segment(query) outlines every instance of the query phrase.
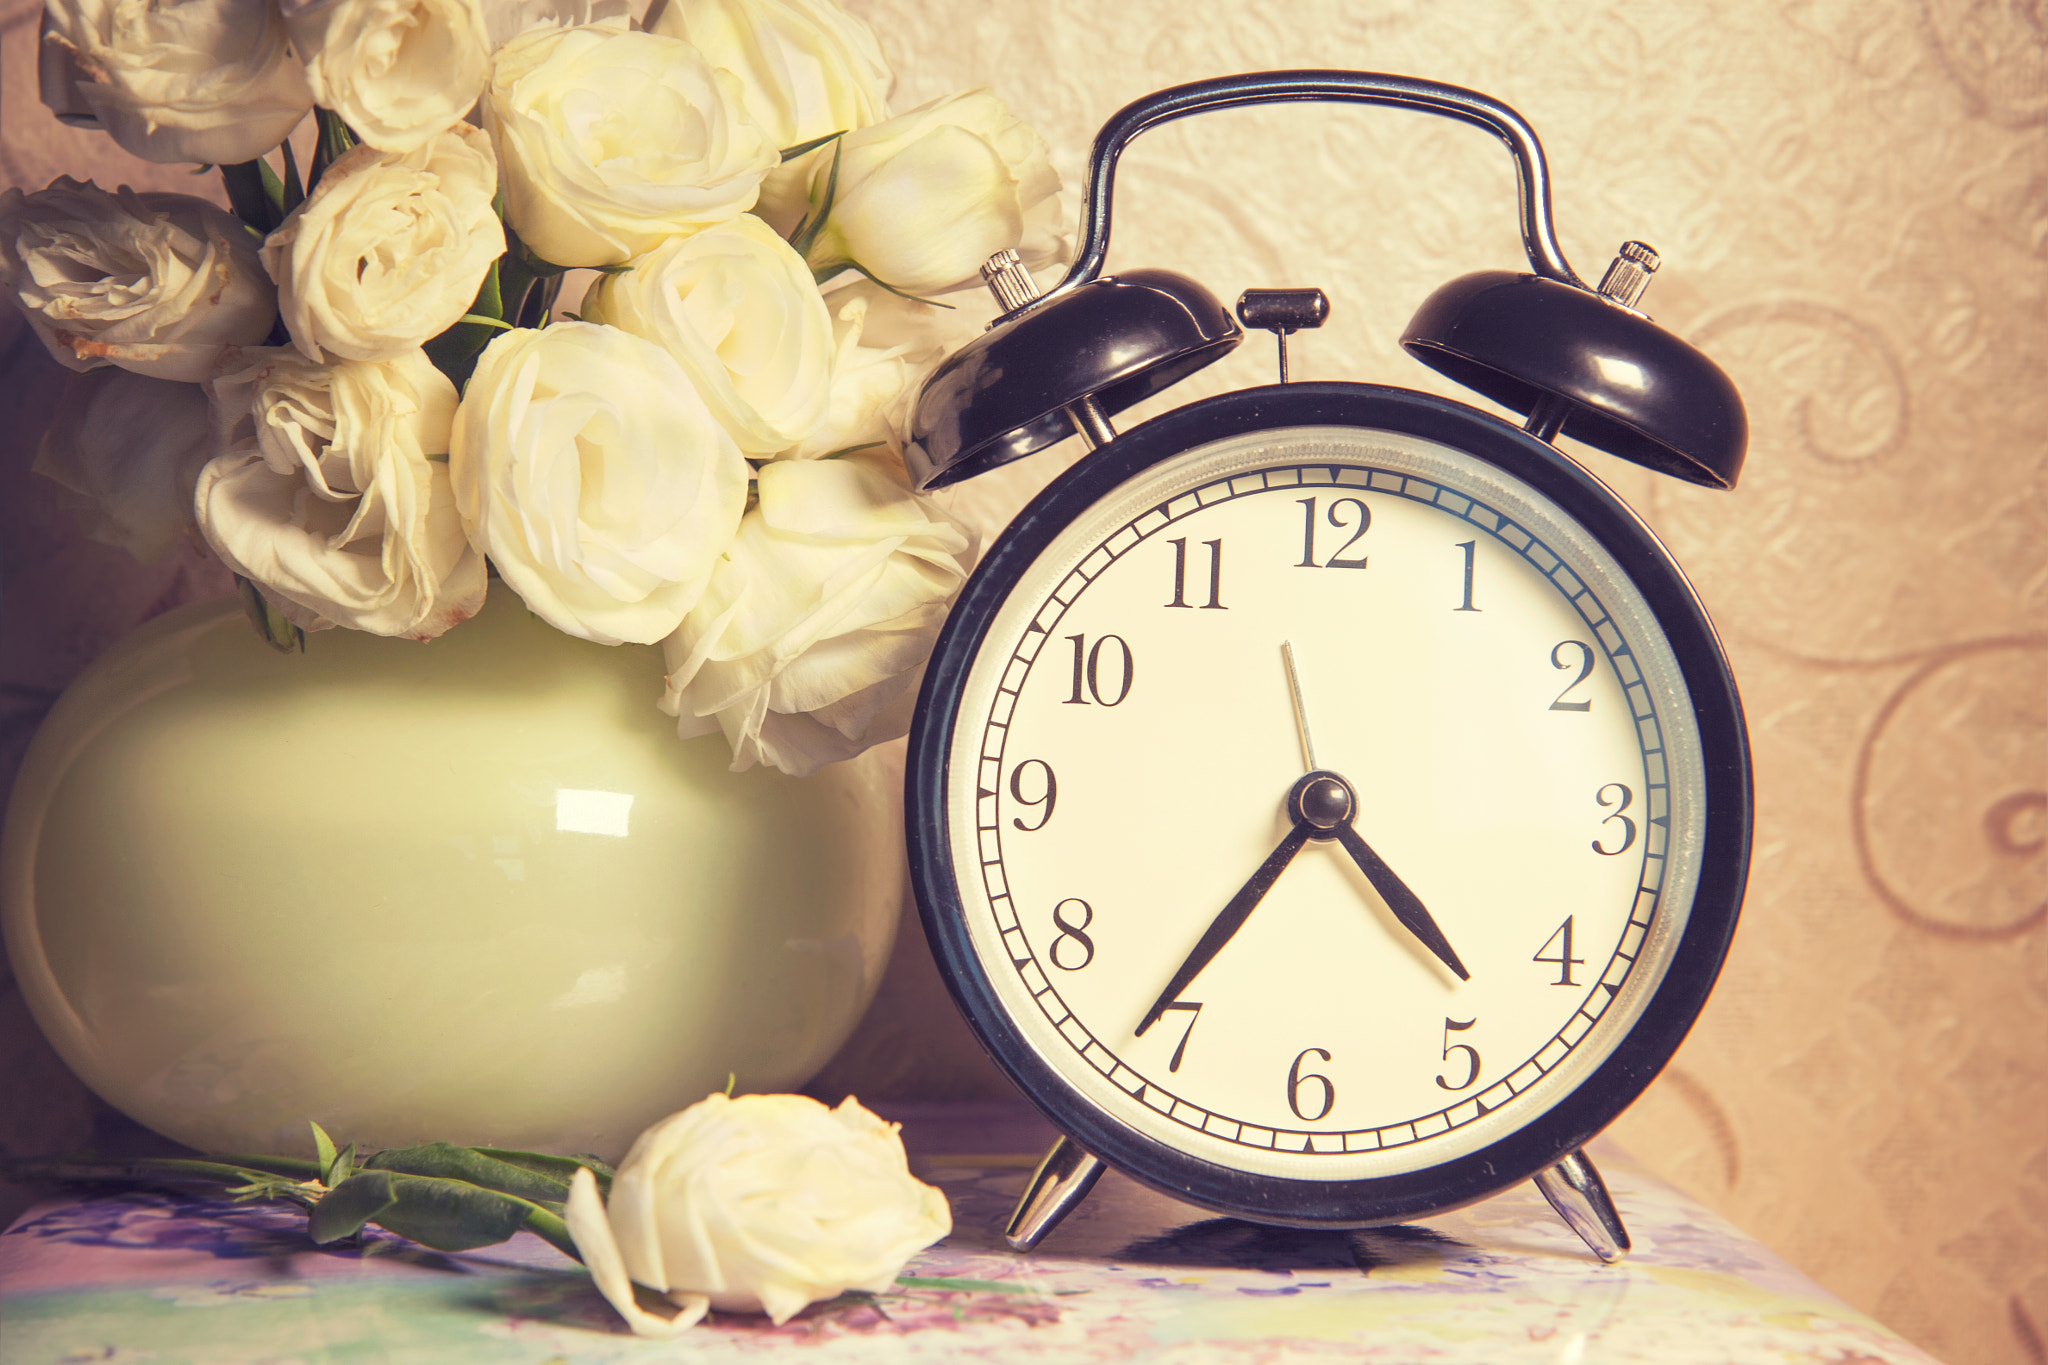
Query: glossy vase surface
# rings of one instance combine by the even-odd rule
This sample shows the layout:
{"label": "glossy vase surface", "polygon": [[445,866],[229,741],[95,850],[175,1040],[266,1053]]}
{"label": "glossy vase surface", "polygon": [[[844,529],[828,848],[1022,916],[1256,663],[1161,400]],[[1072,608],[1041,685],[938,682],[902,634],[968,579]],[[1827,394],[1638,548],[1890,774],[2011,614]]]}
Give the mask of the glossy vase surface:
{"label": "glossy vase surface", "polygon": [[10,802],[0,854],[0,916],[13,969],[36,1018],[66,1062],[101,1096],[145,1125],[204,1151],[307,1151],[309,1118],[342,1140],[381,1147],[434,1139],[618,1157],[643,1126],[735,1080],[743,1090],[794,1089],[830,1058],[865,1008],[889,954],[903,889],[899,746],[890,745],[801,780],[763,769],[733,774],[722,736],[683,741],[654,705],[663,675],[658,648],[597,646],[555,632],[498,584],[481,615],[425,645],[334,629],[310,636],[303,656],[262,643],[235,601],[187,606],[145,625],[99,658],[60,699],[28,751]]}

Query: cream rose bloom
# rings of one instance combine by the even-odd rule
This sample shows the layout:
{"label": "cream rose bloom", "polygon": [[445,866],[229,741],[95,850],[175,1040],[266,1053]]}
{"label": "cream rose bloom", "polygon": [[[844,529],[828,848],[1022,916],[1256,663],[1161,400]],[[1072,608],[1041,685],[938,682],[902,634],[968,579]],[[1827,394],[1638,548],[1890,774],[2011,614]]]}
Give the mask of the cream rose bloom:
{"label": "cream rose bloom", "polygon": [[[830,0],[657,0],[647,16],[648,29],[687,40],[713,64],[742,78],[746,109],[780,149],[794,147],[831,134],[868,126],[887,117],[887,99],[894,77],[871,27]],[[769,173],[754,211],[785,234],[802,218],[811,170],[827,149],[779,165]]]}
{"label": "cream rose bloom", "polygon": [[835,347],[825,420],[802,442],[781,454],[783,458],[812,459],[868,447],[883,447],[900,453],[903,427],[912,390],[931,366],[911,363],[909,346],[876,347],[865,343],[872,300],[863,294],[841,299],[835,295]]}
{"label": "cream rose bloom", "polygon": [[195,197],[169,193],[138,193],[125,187],[113,194],[62,176],[45,190],[27,196],[15,188],[0,193],[0,278],[52,356],[78,372],[110,365],[165,379],[196,383],[206,378],[225,347],[260,344],[276,318],[276,294],[257,256],[257,238],[229,213]]}
{"label": "cream rose bloom", "polygon": [[835,353],[832,321],[803,258],[761,220],[749,214],[685,238],[672,238],[633,262],[632,270],[603,278],[584,299],[583,318],[610,324],[662,345],[678,360],[716,417],[746,454],[775,456],[808,438],[827,417]]}
{"label": "cream rose bloom", "polygon": [[543,26],[515,38],[499,51],[482,107],[504,171],[506,216],[521,239],[544,259],[565,267],[617,264],[643,254],[665,239],[729,220],[753,206],[761,179],[779,159],[777,146],[744,110],[740,78],[714,68],[689,44],[667,36],[593,26],[558,30]]}
{"label": "cream rose bloom", "polygon": [[216,426],[228,448],[201,470],[194,498],[200,529],[228,567],[255,582],[291,622],[308,631],[338,625],[382,635],[428,640],[477,612],[486,594],[485,563],[468,542],[455,507],[444,457],[457,400],[454,387],[418,349],[387,361],[316,364],[283,347],[241,353],[211,382]]}
{"label": "cream rose bloom", "polygon": [[760,761],[800,776],[906,732],[918,677],[951,601],[970,567],[974,540],[962,526],[930,501],[911,492],[891,456],[871,454],[830,460],[773,462],[758,471],[758,497],[701,599],[662,646],[669,673],[660,707],[678,718],[678,733],[686,738],[723,729],[738,772]]}
{"label": "cream rose bloom", "polygon": [[438,335],[467,312],[488,269],[505,249],[505,235],[492,206],[497,180],[496,159],[483,131],[462,123],[401,154],[358,145],[333,163],[310,196],[263,242],[262,263],[278,286],[280,310],[296,347],[310,359],[337,358],[372,360],[399,355]]}
{"label": "cream rose bloom", "polygon": [[114,368],[71,376],[56,413],[38,448],[33,470],[60,485],[88,537],[126,550],[141,563],[154,563],[169,553],[193,526],[193,491],[200,468],[216,453],[207,395],[199,385],[161,380]]}
{"label": "cream rose bloom", "polygon": [[46,100],[60,113],[77,114],[77,105],[49,97],[73,93],[123,148],[149,161],[228,164],[252,160],[277,146],[315,103],[302,64],[291,52],[285,28],[270,0],[46,0],[43,28],[45,50],[65,54],[63,59],[45,56]]}
{"label": "cream rose bloom", "polygon": [[303,61],[315,104],[336,111],[365,144],[391,152],[411,151],[461,120],[475,103],[490,73],[490,46],[478,0],[276,0],[293,46]]}
{"label": "cream rose bloom", "polygon": [[[887,1291],[912,1255],[949,1234],[953,1223],[944,1193],[911,1176],[896,1124],[884,1122],[850,1097],[833,1109],[803,1095],[715,1095],[651,1127],[636,1140],[613,1179],[607,1206],[590,1171],[578,1169],[566,1204],[565,1222],[598,1287],[640,1336],[673,1337],[696,1323],[709,1305],[724,1311],[765,1313],[778,1325],[809,1304],[851,1290]],[[684,1311],[669,1319],[635,1304],[633,1281],[664,1293]]]}
{"label": "cream rose bloom", "polygon": [[484,349],[458,410],[451,448],[452,479],[468,534],[532,611],[565,633],[603,643],[654,643],[670,633],[696,602],[739,522],[746,496],[749,468],[732,439],[712,416],[675,360],[658,345],[615,328],[573,321],[501,334]]}
{"label": "cream rose bloom", "polygon": [[594,24],[607,24],[621,28],[630,27],[631,7],[623,0],[480,0],[490,48],[493,52],[514,38],[532,29],[573,27]]}
{"label": "cream rose bloom", "polygon": [[[1043,140],[984,88],[937,100],[841,139],[836,187],[829,215],[807,257],[820,270],[857,263],[875,278],[909,295],[928,296],[980,284],[981,263],[997,251],[1016,248],[1030,267],[1048,263],[1066,252],[1058,201],[1060,182]],[[822,204],[831,173],[830,159],[821,159],[811,172],[810,203]]]}

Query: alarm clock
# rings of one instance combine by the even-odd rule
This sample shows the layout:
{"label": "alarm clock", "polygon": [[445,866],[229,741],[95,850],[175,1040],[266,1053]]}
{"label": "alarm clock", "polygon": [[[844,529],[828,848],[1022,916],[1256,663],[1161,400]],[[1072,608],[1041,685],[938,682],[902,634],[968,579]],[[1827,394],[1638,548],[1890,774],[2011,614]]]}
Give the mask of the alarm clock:
{"label": "alarm clock", "polygon": [[[1574,274],[1555,241],[1543,150],[1519,114],[1483,94],[1414,78],[1341,71],[1268,72],[1171,88],[1125,107],[1094,143],[1076,264],[1044,295],[1009,253],[984,270],[1005,312],[931,376],[918,397],[906,459],[920,487],[944,486],[1078,434],[1093,448],[1016,516],[966,584],[935,644],[918,701],[905,772],[909,861],[927,936],[958,1007],[993,1059],[1060,1131],[1005,1232],[1013,1248],[1035,1246],[1108,1167],[1207,1210],[1268,1224],[1354,1228],[1441,1213],[1530,1178],[1603,1261],[1625,1253],[1629,1237],[1583,1147],[1655,1078],[1705,1004],[1738,920],[1751,840],[1751,770],[1738,691],[1711,624],[1685,577],[1652,532],[1608,487],[1551,443],[1561,433],[1681,479],[1732,487],[1747,443],[1742,403],[1726,375],[1635,307],[1658,257],[1630,242],[1596,288]],[[1516,161],[1528,271],[1468,274],[1432,294],[1401,338],[1408,352],[1525,420],[1395,386],[1287,382],[1286,339],[1327,315],[1320,290],[1247,290],[1234,318],[1203,286],[1165,270],[1104,275],[1116,157],[1146,127],[1209,109],[1291,99],[1390,104],[1462,119],[1498,134]],[[1238,345],[1240,322],[1277,334],[1282,381],[1181,406],[1118,434],[1111,418]]]}

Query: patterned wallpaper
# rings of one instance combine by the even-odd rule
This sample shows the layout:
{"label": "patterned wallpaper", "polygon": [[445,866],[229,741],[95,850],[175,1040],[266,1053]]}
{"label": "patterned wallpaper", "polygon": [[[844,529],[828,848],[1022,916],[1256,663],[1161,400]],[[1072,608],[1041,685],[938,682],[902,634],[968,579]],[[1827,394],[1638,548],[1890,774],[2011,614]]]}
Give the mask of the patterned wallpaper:
{"label": "patterned wallpaper", "polygon": [[[1731,371],[1750,406],[1753,449],[1739,490],[1713,494],[1585,455],[1663,534],[1715,615],[1742,683],[1756,751],[1758,843],[1744,925],[1714,1001],[1669,1070],[1615,1128],[1622,1142],[1853,1302],[1957,1365],[2048,1361],[2048,382],[2048,13],[2018,0],[1586,0],[1126,0],[1114,7],[1069,0],[847,0],[876,25],[899,72],[897,108],[970,84],[990,84],[1045,134],[1073,184],[1095,128],[1124,101],[1171,83],[1259,67],[1332,66],[1407,72],[1483,89],[1520,109],[1546,139],[1564,248],[1585,275],[1630,236],[1654,242],[1666,260],[1644,306]],[[1519,266],[1510,162],[1476,130],[1395,110],[1294,106],[1220,114],[1146,134],[1124,158],[1111,267],[1154,264],[1191,273],[1228,300],[1247,286],[1318,284],[1333,298],[1330,324],[1290,348],[1298,377],[1367,379],[1456,392],[1401,354],[1394,339],[1429,288],[1469,270]],[[0,321],[0,776],[63,680],[137,618],[223,583],[196,561],[145,571],[72,536],[27,468],[53,370],[11,315]],[[1001,1093],[934,976],[912,919],[872,1014],[816,1087],[884,1098]],[[61,171],[189,190],[182,169],[140,167],[92,136],[56,127],[34,101],[34,0],[0,0],[0,175],[33,189]],[[9,983],[0,979],[0,1148],[42,1151],[82,1137],[94,1105],[42,1046]],[[963,508],[994,524],[1073,454],[1064,450],[957,494]],[[1256,340],[1170,395],[1174,402],[1270,377],[1271,347]]]}

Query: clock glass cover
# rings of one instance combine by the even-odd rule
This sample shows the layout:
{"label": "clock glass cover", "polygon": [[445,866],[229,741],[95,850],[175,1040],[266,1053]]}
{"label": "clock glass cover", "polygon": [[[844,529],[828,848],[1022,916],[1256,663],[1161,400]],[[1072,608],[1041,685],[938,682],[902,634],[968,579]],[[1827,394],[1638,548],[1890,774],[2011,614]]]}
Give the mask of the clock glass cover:
{"label": "clock glass cover", "polygon": [[[950,862],[940,946],[973,981],[962,1002],[1013,1075],[1133,1137],[1119,1164],[1185,1190],[1157,1153],[1261,1180],[1376,1183],[1483,1153],[1569,1099],[1630,1034],[1673,964],[1700,879],[1707,815],[1702,738],[1682,667],[1655,612],[1615,554],[1559,505],[1497,464],[1412,431],[1322,424],[1249,431],[1191,445],[1092,497],[1004,578],[962,665],[945,750],[943,841]],[[1287,795],[1312,767],[1344,779],[1352,840],[1318,837],[1298,844],[1247,917],[1177,991],[1167,989],[1214,922],[1296,827]],[[1352,845],[1362,844],[1423,909],[1448,953],[1404,921]]]}

